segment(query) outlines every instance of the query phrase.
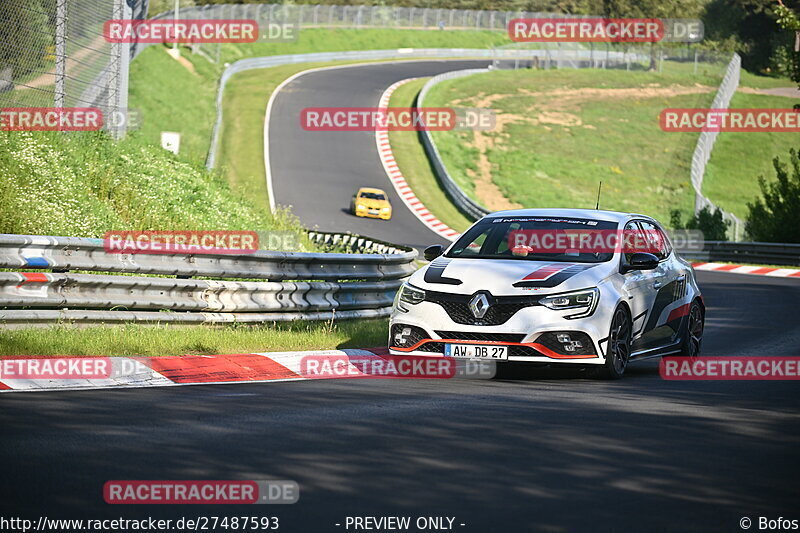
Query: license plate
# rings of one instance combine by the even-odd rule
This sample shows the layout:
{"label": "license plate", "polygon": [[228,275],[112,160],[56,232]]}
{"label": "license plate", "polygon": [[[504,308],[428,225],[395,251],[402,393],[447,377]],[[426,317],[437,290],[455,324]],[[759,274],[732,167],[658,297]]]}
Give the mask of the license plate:
{"label": "license plate", "polygon": [[508,346],[480,345],[445,344],[445,350],[444,355],[447,357],[471,359],[508,360]]}

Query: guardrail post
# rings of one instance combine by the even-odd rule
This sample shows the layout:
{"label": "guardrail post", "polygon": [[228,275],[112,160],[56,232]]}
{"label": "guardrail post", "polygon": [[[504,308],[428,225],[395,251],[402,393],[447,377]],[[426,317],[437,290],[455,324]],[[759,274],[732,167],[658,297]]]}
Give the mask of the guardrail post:
{"label": "guardrail post", "polygon": [[65,102],[66,90],[65,86],[66,76],[66,61],[67,19],[68,15],[67,10],[67,0],[57,0],[56,9],[55,42],[55,94],[54,107],[59,108],[65,107]]}

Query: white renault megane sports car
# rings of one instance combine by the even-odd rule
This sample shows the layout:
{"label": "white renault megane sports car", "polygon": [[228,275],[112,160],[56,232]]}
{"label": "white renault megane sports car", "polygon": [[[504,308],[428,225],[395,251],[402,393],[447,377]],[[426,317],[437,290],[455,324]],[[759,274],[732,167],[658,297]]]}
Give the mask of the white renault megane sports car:
{"label": "white renault megane sports car", "polygon": [[[397,293],[390,323],[389,349],[392,355],[432,356],[534,363],[566,363],[588,365],[600,376],[613,379],[622,377],[628,362],[670,354],[699,355],[706,309],[691,265],[675,253],[663,228],[648,216],[595,210],[529,209],[493,213],[478,221],[447,249],[439,245],[425,249],[425,258],[432,262],[413,274]],[[637,236],[648,243],[647,252],[629,246],[595,247],[576,245],[574,241],[561,241],[556,237],[583,232],[596,236],[601,234]],[[568,242],[568,246],[540,246],[548,242]]]}

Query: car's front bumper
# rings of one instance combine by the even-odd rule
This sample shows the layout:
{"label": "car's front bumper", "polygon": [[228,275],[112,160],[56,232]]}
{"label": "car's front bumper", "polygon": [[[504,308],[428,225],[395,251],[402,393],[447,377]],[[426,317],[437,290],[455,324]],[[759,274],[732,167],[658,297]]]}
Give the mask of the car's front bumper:
{"label": "car's front bumper", "polygon": [[[439,304],[425,301],[410,307],[409,312],[394,311],[390,321],[389,351],[394,355],[432,356],[443,357],[444,344],[504,345],[509,347],[508,362],[587,364],[603,364],[608,334],[608,323],[601,309],[597,309],[592,316],[578,319],[563,319],[564,312],[554,311],[542,306],[522,308],[503,324],[488,326],[474,326],[455,322]],[[397,337],[406,328],[412,329],[410,335]],[[569,335],[569,342],[558,342],[564,335]],[[574,346],[575,341],[580,342],[580,349]],[[573,346],[571,352],[566,348],[568,344]]]}
{"label": "car's front bumper", "polygon": [[368,210],[370,209],[362,210],[357,209],[355,214],[359,217],[373,218],[377,218],[385,220],[389,220],[392,215],[392,211],[385,212],[378,210]]}

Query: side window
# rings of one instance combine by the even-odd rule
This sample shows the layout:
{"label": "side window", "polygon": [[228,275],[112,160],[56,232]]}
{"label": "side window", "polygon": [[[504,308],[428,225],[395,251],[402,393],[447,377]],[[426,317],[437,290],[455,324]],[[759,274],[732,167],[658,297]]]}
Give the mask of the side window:
{"label": "side window", "polygon": [[672,252],[672,246],[670,240],[665,231],[661,226],[657,226],[658,231],[661,236],[664,247],[665,257],[668,257]]}
{"label": "side window", "polygon": [[667,241],[662,231],[654,224],[648,221],[640,221],[640,226],[644,231],[645,237],[649,243],[654,247],[654,254],[660,260],[665,259],[669,254]]}
{"label": "side window", "polygon": [[[627,239],[627,234],[636,233],[641,234],[641,231],[636,221],[631,221],[626,224],[624,230],[625,235]],[[625,258],[626,262],[630,262],[631,258],[633,254],[633,250],[626,250],[625,254]]]}

